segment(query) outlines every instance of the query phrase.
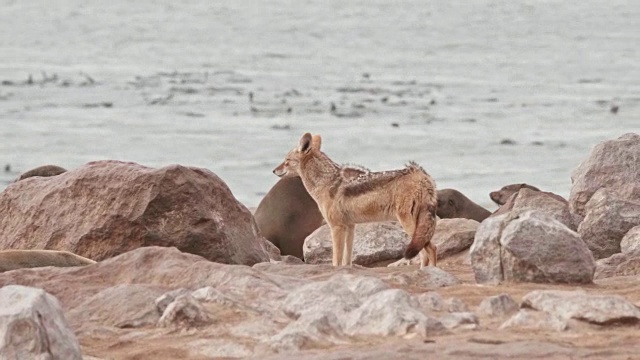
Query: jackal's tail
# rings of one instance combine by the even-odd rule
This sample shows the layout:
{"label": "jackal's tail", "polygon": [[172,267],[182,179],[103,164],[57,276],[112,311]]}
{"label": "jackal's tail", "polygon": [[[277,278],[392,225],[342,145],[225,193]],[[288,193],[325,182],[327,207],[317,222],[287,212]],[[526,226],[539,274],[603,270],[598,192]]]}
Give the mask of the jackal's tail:
{"label": "jackal's tail", "polygon": [[404,259],[410,259],[416,256],[430,242],[434,235],[436,227],[436,206],[429,205],[419,210],[417,217],[415,231],[411,241],[404,253]]}

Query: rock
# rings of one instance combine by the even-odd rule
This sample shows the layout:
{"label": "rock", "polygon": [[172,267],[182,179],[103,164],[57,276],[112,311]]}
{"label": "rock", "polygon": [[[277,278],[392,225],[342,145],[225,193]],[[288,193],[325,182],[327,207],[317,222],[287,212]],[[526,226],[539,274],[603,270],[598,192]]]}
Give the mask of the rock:
{"label": "rock", "polygon": [[155,305],[160,314],[164,313],[168,305],[172,303],[178,296],[185,295],[191,292],[187,289],[183,288],[179,288],[166,293],[155,299]]}
{"label": "rock", "polygon": [[461,252],[470,247],[473,242],[476,231],[480,223],[474,220],[459,218],[454,219],[441,219],[437,221],[436,230],[432,242],[437,246],[437,254],[438,260],[440,260]]}
{"label": "rock", "polygon": [[456,329],[473,330],[478,328],[479,322],[478,318],[474,313],[468,312],[452,312],[440,318],[440,322],[444,325],[444,327],[450,330]]}
{"label": "rock", "polygon": [[548,192],[538,191],[526,188],[522,188],[508,199],[506,203],[499,208],[492,216],[497,216],[514,210],[518,211],[531,210],[537,210],[555,219],[564,224],[569,228],[576,231],[578,224],[570,212],[568,204],[566,200],[558,195]]}
{"label": "rock", "polygon": [[438,312],[442,311],[445,307],[444,303],[444,299],[437,292],[432,291],[414,295],[414,298],[417,302],[421,310],[426,313],[431,312]]}
{"label": "rock", "polygon": [[593,256],[579,236],[563,224],[547,215],[534,210],[512,212],[487,219],[480,224],[470,251],[475,278],[478,283],[498,282],[502,281],[548,283],[592,283],[595,264]]}
{"label": "rock", "polygon": [[600,279],[618,276],[628,276],[640,274],[640,255],[630,255],[622,253],[618,253],[608,258],[600,259],[596,261],[596,270],[594,276],[595,279]]}
{"label": "rock", "polygon": [[122,284],[107,288],[88,298],[68,312],[68,318],[71,325],[84,330],[84,325],[90,322],[95,322],[103,325],[121,328],[137,328],[157,324],[160,314],[153,301],[163,292],[159,287],[141,284]]}
{"label": "rock", "polygon": [[177,296],[174,301],[168,305],[158,322],[158,327],[167,327],[171,325],[188,326],[202,325],[210,321],[210,317],[200,303],[189,294]]}
{"label": "rock", "polygon": [[431,288],[435,288],[458,285],[461,282],[455,276],[438,267],[428,266],[411,272],[394,273],[386,277],[386,278],[394,283],[402,285],[413,285]]}
{"label": "rock", "polygon": [[344,329],[346,334],[355,335],[402,336],[410,334],[415,334],[425,337],[445,333],[445,328],[441,322],[422,313],[419,309],[417,302],[405,291],[398,289],[388,289],[372,295],[359,307],[347,316]]}
{"label": "rock", "polygon": [[[410,241],[403,228],[395,223],[387,222],[378,222],[374,223],[356,224],[354,237],[352,263],[360,265],[368,265],[383,261],[401,259],[405,249]],[[307,264],[328,264],[332,263],[332,243],[330,231],[328,225],[323,225],[306,238],[303,247],[304,259]]]}
{"label": "rock", "polygon": [[271,261],[281,261],[282,256],[278,247],[268,240],[263,237],[261,237],[261,243],[263,247],[267,253]]}
{"label": "rock", "polygon": [[542,330],[563,331],[568,328],[568,321],[555,315],[546,312],[534,311],[527,309],[522,309],[502,324],[499,329],[517,328],[535,330]]}
{"label": "rock", "polygon": [[69,327],[57,299],[43,290],[39,289],[16,285],[11,285],[0,288],[0,359],[72,359],[82,360],[82,356],[79,343],[73,332]]}
{"label": "rock", "polygon": [[289,316],[293,318],[297,318],[306,313],[329,311],[339,316],[357,308],[361,303],[363,298],[389,288],[386,284],[377,278],[338,274],[325,281],[321,281],[309,283],[298,288],[289,293],[283,301],[282,306],[282,310]]}
{"label": "rock", "polygon": [[630,189],[624,189],[626,185],[632,184],[636,186],[640,185],[640,172],[637,167],[640,156],[640,135],[632,133],[627,133],[614,140],[605,141],[595,146],[587,159],[582,162],[571,174],[572,186],[569,200],[571,212],[586,216],[586,206],[595,192],[602,188],[606,188],[620,192],[625,192],[629,195],[635,194],[630,200],[637,199],[640,194]]}
{"label": "rock", "polygon": [[521,304],[521,308],[529,308],[540,311],[544,311],[560,318],[567,319],[574,319],[602,325],[617,323],[627,324],[640,322],[640,309],[622,297],[621,296],[601,295],[591,295],[581,291],[537,290],[529,293],[524,296]]}
{"label": "rock", "polygon": [[625,234],[620,243],[621,252],[629,255],[640,256],[640,224],[631,229]]}
{"label": "rock", "polygon": [[452,297],[453,298],[449,298],[446,302],[446,307],[448,312],[453,313],[465,313],[469,311],[468,307],[467,306],[463,301],[458,298]]}
{"label": "rock", "polygon": [[499,294],[501,295],[491,296],[486,298],[482,300],[478,307],[478,312],[487,316],[492,317],[500,317],[504,316],[509,315],[516,312],[519,308],[518,304],[514,301],[510,295],[506,294]]}
{"label": "rock", "polygon": [[336,344],[346,343],[345,335],[342,330],[342,326],[335,314],[328,312],[323,313],[306,313],[295,321],[288,324],[281,332],[269,339],[268,344],[275,352],[283,352],[296,351],[308,348],[317,347],[325,347]]}
{"label": "rock", "polygon": [[10,184],[0,195],[0,249],[42,249],[65,250],[93,260],[100,261],[139,247],[158,245],[163,246],[174,246],[183,251],[197,254],[216,262],[250,265],[270,260],[261,243],[262,239],[249,211],[235,199],[226,184],[213,173],[205,169],[175,165],[154,169],[135,164],[116,161],[96,161],[53,177],[35,177]]}
{"label": "rock", "polygon": [[595,192],[585,207],[586,216],[578,228],[578,232],[593,254],[595,259],[605,258],[617,253],[621,252],[621,241],[625,234],[634,227],[640,225],[640,201],[632,201],[621,198],[613,191],[605,188]]}
{"label": "rock", "polygon": [[[438,219],[436,227],[436,231],[432,240],[437,248],[437,259],[441,260],[464,251],[470,247],[473,242],[476,231],[480,223],[472,219],[457,218],[450,219]],[[413,265],[420,265],[419,255],[409,260],[402,258],[388,265],[388,267],[406,266]]]}

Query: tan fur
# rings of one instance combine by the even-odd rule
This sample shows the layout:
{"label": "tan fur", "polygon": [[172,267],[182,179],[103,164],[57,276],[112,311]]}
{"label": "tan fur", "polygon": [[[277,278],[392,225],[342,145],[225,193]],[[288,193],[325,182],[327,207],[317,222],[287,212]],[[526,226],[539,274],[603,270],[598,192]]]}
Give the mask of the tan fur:
{"label": "tan fur", "polygon": [[274,173],[279,176],[300,176],[305,187],[317,204],[324,218],[331,229],[333,245],[333,266],[351,265],[352,250],[355,225],[359,223],[398,220],[412,240],[405,252],[405,258],[411,258],[421,253],[421,267],[428,264],[436,266],[436,247],[430,242],[435,231],[436,219],[437,195],[434,181],[421,167],[411,162],[405,169],[379,172],[372,172],[364,168],[338,165],[320,150],[321,136],[305,133],[300,140],[299,146],[288,153],[283,163],[274,169]]}
{"label": "tan fur", "polygon": [[84,266],[86,265],[95,264],[95,261],[66,251],[42,250],[4,250],[0,252],[0,272],[26,268],[31,268],[51,266],[62,267]]}

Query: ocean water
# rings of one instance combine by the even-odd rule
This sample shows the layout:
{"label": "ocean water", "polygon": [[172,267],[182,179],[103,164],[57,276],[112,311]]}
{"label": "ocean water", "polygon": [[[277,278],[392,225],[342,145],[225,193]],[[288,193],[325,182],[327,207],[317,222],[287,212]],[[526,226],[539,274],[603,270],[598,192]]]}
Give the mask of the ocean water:
{"label": "ocean water", "polygon": [[525,182],[568,197],[572,171],[598,142],[640,130],[640,2],[626,1],[453,0],[441,1],[332,0],[270,1],[160,1],[0,0],[0,190],[22,172],[43,164],[56,164],[70,169],[97,159],[120,159],[157,167],[175,163],[208,168],[225,180],[239,201],[254,207],[277,179],[271,172],[306,131],[323,135],[323,150],[337,162],[359,164],[374,170],[398,169],[411,160],[417,161],[434,177],[439,188],[454,187],[493,211],[488,193],[510,183]]}

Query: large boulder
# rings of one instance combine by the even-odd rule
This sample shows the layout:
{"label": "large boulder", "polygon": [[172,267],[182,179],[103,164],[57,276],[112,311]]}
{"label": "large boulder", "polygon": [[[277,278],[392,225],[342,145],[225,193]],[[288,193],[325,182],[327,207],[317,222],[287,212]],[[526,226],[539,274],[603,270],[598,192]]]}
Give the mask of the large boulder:
{"label": "large boulder", "polygon": [[587,204],[595,192],[602,188],[606,188],[623,193],[627,198],[630,196],[636,199],[640,198],[640,171],[638,171],[638,164],[640,157],[640,135],[633,133],[627,133],[614,140],[605,141],[595,146],[588,158],[584,161],[571,174],[572,186],[569,201],[572,212],[585,216]]}
{"label": "large boulder", "polygon": [[57,299],[41,289],[15,285],[11,285],[0,288],[0,359],[82,359],[80,345],[73,332],[69,327]]}
{"label": "large boulder", "polygon": [[620,195],[609,189],[603,188],[595,192],[585,207],[586,215],[584,219],[579,226],[578,231],[584,241],[592,252],[596,259],[606,258],[616,253],[621,252],[621,241],[625,234],[635,226],[640,225],[640,200],[635,201],[621,198]]}
{"label": "large boulder", "polygon": [[480,224],[470,252],[475,278],[478,283],[497,282],[501,281],[547,283],[588,283],[592,282],[595,265],[593,257],[579,235],[558,221],[543,213],[534,210],[512,211],[512,212],[487,219]]}
{"label": "large boulder", "polygon": [[474,240],[475,234],[480,223],[474,220],[461,218],[453,219],[441,219],[437,221],[436,230],[432,242],[436,245],[437,251],[437,258],[440,260],[461,252],[469,248]]}
{"label": "large boulder", "polygon": [[144,246],[174,246],[183,251],[197,254],[215,262],[250,265],[269,260],[260,235],[249,211],[236,200],[225,183],[213,173],[205,169],[174,165],[156,169],[119,161],[97,161],[53,177],[33,177],[11,184],[0,195],[0,249],[42,249],[65,250],[98,261]]}
{"label": "large boulder", "polygon": [[538,191],[527,188],[523,188],[511,196],[504,205],[491,215],[497,216],[513,210],[537,210],[548,215],[564,224],[572,230],[576,230],[578,220],[570,213],[568,204],[566,200],[558,195],[548,192]]}
{"label": "large boulder", "polygon": [[[356,224],[354,237],[353,248],[352,263],[359,265],[369,265],[384,261],[395,260],[401,258],[410,240],[401,226],[393,222],[378,222],[374,223]],[[303,247],[304,259],[306,263],[313,264],[330,264],[332,261],[332,242],[330,229],[328,225],[323,225],[306,238]]]}

